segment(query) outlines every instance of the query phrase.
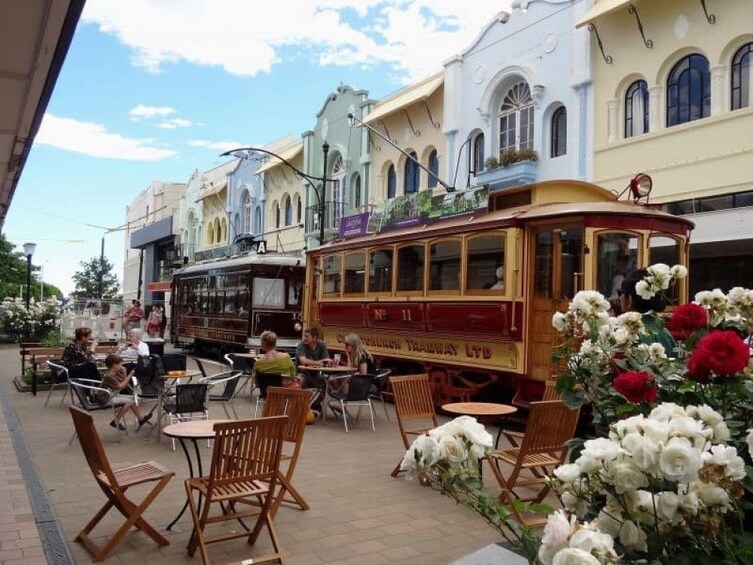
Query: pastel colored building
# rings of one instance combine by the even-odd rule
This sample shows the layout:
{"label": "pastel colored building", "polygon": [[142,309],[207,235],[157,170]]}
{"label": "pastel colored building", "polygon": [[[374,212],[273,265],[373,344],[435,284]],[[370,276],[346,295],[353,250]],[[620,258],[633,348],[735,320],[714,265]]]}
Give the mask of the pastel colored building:
{"label": "pastel colored building", "polygon": [[[364,111],[368,111],[368,91],[357,90],[345,85],[339,85],[334,93],[329,94],[316,116],[317,120],[314,129],[303,133],[303,172],[312,177],[321,179],[326,169],[327,186],[322,192],[320,181],[301,181],[306,195],[306,205],[304,221],[306,247],[311,248],[319,245],[320,227],[323,221],[325,240],[334,237],[338,232],[340,219],[352,213],[369,202],[371,191],[369,184],[370,172],[370,156],[365,133],[348,120],[349,112],[362,119]],[[328,149],[325,169],[324,154],[325,141]],[[324,201],[323,212],[320,206]]]}
{"label": "pastel colored building", "polygon": [[200,190],[196,196],[202,207],[203,227],[203,251],[195,253],[197,260],[226,256],[227,252],[227,247],[230,242],[229,231],[231,224],[231,218],[228,211],[228,177],[238,166],[240,159],[236,158],[203,173]]}
{"label": "pastel colored building", "polygon": [[178,225],[181,234],[180,247],[180,254],[184,257],[186,262],[193,262],[195,258],[195,253],[203,250],[203,206],[198,198],[204,182],[201,173],[196,169],[191,175],[186,185],[185,193],[180,201]]}
{"label": "pastel colored building", "polygon": [[[575,23],[591,3],[566,0],[515,0],[513,12],[499,12],[486,26],[475,41],[465,51],[445,62],[443,130],[446,136],[446,157],[443,170],[448,178],[461,189],[487,183],[493,191],[537,180],[560,178],[590,180],[592,165],[592,88],[590,72],[590,53],[587,31],[574,29]],[[498,160],[529,157],[534,150],[539,161],[519,163],[505,167],[496,167]]]}
{"label": "pastel colored building", "polygon": [[670,212],[686,215],[697,224],[691,236],[691,291],[716,287],[749,286],[753,277],[753,261],[749,260],[753,241],[753,113],[751,62],[753,58],[753,3],[748,0],[727,0],[723,2],[699,2],[695,0],[652,2],[601,0],[577,23],[584,29],[590,25],[594,86],[594,182],[622,192],[636,173],[646,173],[654,179],[650,202],[661,204]]}
{"label": "pastel colored building", "polygon": [[446,169],[445,148],[445,138],[442,132],[443,108],[443,74],[439,73],[426,78],[376,102],[363,120],[373,131],[369,132],[369,147],[373,182],[369,203],[375,205],[396,197],[416,192],[423,189],[442,187],[438,179],[444,181]]}

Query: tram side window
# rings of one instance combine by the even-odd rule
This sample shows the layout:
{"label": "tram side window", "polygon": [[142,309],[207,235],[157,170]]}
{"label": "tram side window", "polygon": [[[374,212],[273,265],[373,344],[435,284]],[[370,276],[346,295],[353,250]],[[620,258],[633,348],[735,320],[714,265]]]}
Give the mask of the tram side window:
{"label": "tram side window", "polygon": [[255,277],[253,280],[253,309],[283,309],[285,305],[285,283],[284,279],[278,278],[269,278]]}
{"label": "tram side window", "polygon": [[392,292],[392,286],[393,256],[393,251],[390,247],[389,249],[382,249],[371,251],[369,255],[369,292]]}
{"label": "tram side window", "polygon": [[425,246],[422,244],[402,247],[397,250],[397,291],[423,291],[424,287]]}
{"label": "tram side window", "polygon": [[323,261],[324,269],[322,291],[323,295],[339,295],[341,288],[341,263],[342,259],[340,255],[326,256]]}
{"label": "tram side window", "polygon": [[536,233],[535,238],[534,281],[534,297],[539,298],[550,299],[554,297],[553,280],[553,271],[554,249],[553,236],[552,231],[548,230]]}
{"label": "tram side window", "polygon": [[625,277],[628,273],[636,268],[638,261],[639,236],[633,234],[625,233],[607,233],[597,235],[597,290],[606,297],[611,298],[617,297],[617,292],[620,288]]}
{"label": "tram side window", "polygon": [[435,291],[459,290],[460,289],[461,240],[448,239],[434,243],[430,245],[430,290]]}
{"label": "tram side window", "polygon": [[365,253],[360,252],[349,254],[345,256],[345,264],[344,275],[345,273],[344,290],[344,294],[363,294],[365,286]]}
{"label": "tram side window", "polygon": [[469,239],[467,243],[466,290],[490,290],[501,291],[505,289],[504,272],[505,259],[504,261],[505,235],[489,235]]}
{"label": "tram side window", "polygon": [[[677,264],[681,264],[680,257],[680,243],[677,239],[666,236],[652,236],[649,240],[649,258],[648,265],[659,263],[663,263],[671,267]],[[669,289],[665,291],[666,298],[669,298],[668,304],[677,304],[679,301],[679,290],[676,285],[676,281],[673,282]],[[710,287],[715,288],[719,284]]]}

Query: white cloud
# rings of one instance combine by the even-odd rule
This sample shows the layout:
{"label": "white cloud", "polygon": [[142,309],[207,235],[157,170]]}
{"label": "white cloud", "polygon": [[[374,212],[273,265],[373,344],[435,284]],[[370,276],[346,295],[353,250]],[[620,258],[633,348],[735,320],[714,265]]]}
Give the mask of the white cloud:
{"label": "white cloud", "polygon": [[244,147],[243,143],[236,141],[222,141],[214,142],[206,140],[199,140],[189,140],[188,145],[195,147],[201,147],[214,150],[227,151],[235,148]]}
{"label": "white cloud", "polygon": [[164,129],[174,129],[184,127],[188,127],[192,125],[192,121],[182,118],[173,118],[173,119],[162,121],[157,127]]}
{"label": "white cloud", "polygon": [[290,52],[303,53],[319,65],[371,65],[387,62],[406,81],[440,70],[443,61],[466,48],[497,12],[509,6],[510,0],[476,0],[471,4],[454,0],[283,0],[263,5],[245,0],[197,0],[167,3],[162,0],[89,0],[84,11],[83,21],[99,25],[101,31],[114,35],[133,50],[133,63],[152,72],[159,72],[162,66],[183,61],[198,65],[218,67],[233,75],[250,76],[268,72]]}
{"label": "white cloud", "polygon": [[96,123],[79,121],[74,119],[59,117],[46,113],[35,140],[35,144],[47,145],[65,150],[95,157],[139,161],[157,161],[177,155],[177,151],[156,147],[156,141],[152,139],[136,139],[128,138],[116,133],[108,132],[104,126]]}
{"label": "white cloud", "polygon": [[175,108],[167,107],[148,106],[140,104],[130,110],[129,115],[134,121],[138,121],[143,118],[164,117],[172,114],[176,112]]}

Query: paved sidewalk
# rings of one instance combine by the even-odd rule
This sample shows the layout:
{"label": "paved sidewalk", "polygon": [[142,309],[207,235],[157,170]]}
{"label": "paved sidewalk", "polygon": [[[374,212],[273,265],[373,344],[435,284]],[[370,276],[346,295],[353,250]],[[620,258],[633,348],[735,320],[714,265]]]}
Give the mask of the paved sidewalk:
{"label": "paved sidewalk", "polygon": [[[501,536],[480,517],[441,494],[401,477],[393,480],[389,474],[403,452],[396,421],[387,422],[381,406],[376,406],[377,431],[372,433],[367,413],[346,435],[341,422],[332,420],[307,427],[294,483],[312,507],[308,512],[283,505],[274,521],[289,564],[388,563],[432,564],[447,563],[501,540]],[[30,393],[18,393],[11,381],[19,369],[17,347],[0,348],[0,376],[7,401],[11,402],[40,480],[74,562],[86,563],[92,560],[83,547],[72,541],[79,529],[99,508],[105,499],[91,475],[77,442],[67,446],[73,428],[67,405],[59,403],[63,391],[55,391],[49,406],[44,408],[45,393],[32,397]],[[157,444],[154,433],[147,438],[145,429],[118,440],[117,432],[107,425],[113,413],[101,410],[94,417],[111,463],[157,460],[177,474],[144,516],[170,539],[170,545],[160,549],[138,531],[131,532],[115,550],[108,562],[200,563],[200,555],[189,559],[185,550],[191,528],[191,518],[186,514],[170,533],[163,531],[185,501],[183,482],[188,472],[182,450],[172,451],[168,438]],[[0,497],[0,563],[45,563],[42,546],[4,418],[0,423]],[[208,548],[214,563],[236,563],[261,555],[270,547],[263,533],[256,547],[247,545],[242,539],[216,544]],[[111,512],[94,532],[104,536],[115,531],[122,520]],[[235,403],[241,417],[252,417],[254,405],[244,399]],[[220,406],[210,406],[210,417],[225,417]],[[210,451],[204,448],[204,463],[208,463]],[[134,498],[143,491],[134,488]]]}

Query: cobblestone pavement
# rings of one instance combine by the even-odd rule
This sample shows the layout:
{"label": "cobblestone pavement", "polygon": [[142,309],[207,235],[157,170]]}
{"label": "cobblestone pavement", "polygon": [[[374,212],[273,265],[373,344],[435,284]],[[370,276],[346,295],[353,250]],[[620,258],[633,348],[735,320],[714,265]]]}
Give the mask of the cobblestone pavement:
{"label": "cobblestone pavement", "polygon": [[[390,478],[390,472],[404,452],[394,417],[388,422],[381,407],[376,405],[377,431],[371,432],[368,414],[346,434],[340,421],[330,420],[307,427],[299,463],[293,481],[312,508],[306,512],[283,505],[274,522],[289,565],[351,563],[363,564],[394,563],[429,564],[446,563],[500,540],[499,534],[480,517],[437,492],[404,478]],[[34,397],[29,393],[18,393],[11,380],[20,370],[18,348],[0,347],[0,378],[8,401],[1,406],[12,405],[40,481],[74,562],[83,563],[92,561],[88,553],[72,539],[103,503],[104,497],[90,473],[77,441],[68,446],[73,427],[66,403],[61,405],[62,391],[55,391],[49,406],[44,408],[45,392]],[[139,562],[200,563],[200,555],[189,559],[185,550],[192,524],[187,513],[170,533],[163,530],[185,502],[184,480],[189,472],[180,447],[174,452],[168,439],[158,443],[154,433],[147,437],[147,428],[119,439],[116,431],[107,425],[113,414],[108,410],[93,413],[110,462],[117,463],[155,460],[177,472],[175,477],[144,515],[170,540],[170,545],[159,549],[143,533],[133,530],[115,550],[108,562],[133,564]],[[4,415],[0,410],[0,563],[46,563],[35,519]],[[254,548],[241,539],[212,545],[209,549],[213,563],[237,563],[263,554],[270,546],[264,533]],[[122,523],[120,516],[110,513],[94,533],[102,541]],[[254,405],[244,398],[235,403],[241,417],[252,417]],[[210,406],[210,417],[224,418],[222,407]],[[203,447],[203,461],[208,463],[211,451]],[[133,488],[133,499],[146,490]]]}

